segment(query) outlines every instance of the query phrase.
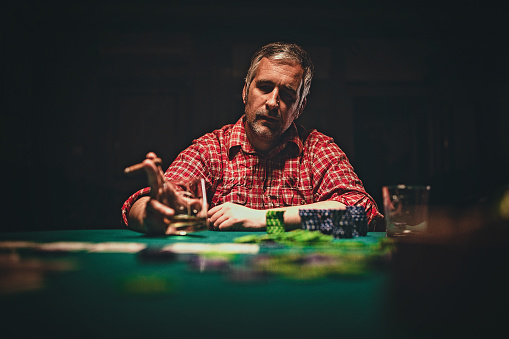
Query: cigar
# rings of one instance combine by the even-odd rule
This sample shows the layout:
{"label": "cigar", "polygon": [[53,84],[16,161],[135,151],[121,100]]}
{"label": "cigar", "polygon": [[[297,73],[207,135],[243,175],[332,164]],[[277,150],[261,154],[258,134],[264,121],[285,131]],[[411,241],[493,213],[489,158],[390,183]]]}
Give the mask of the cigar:
{"label": "cigar", "polygon": [[[133,173],[138,171],[144,168],[144,164],[143,163],[139,163],[134,165],[133,165],[124,169],[124,173]],[[154,158],[156,159],[151,159],[156,165],[160,166],[162,163],[162,162],[161,158]]]}

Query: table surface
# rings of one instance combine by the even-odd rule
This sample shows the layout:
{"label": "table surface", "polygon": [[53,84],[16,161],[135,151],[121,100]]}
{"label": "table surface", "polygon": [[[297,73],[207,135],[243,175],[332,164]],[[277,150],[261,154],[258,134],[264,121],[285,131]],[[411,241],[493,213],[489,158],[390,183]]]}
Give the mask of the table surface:
{"label": "table surface", "polygon": [[[428,312],[421,311],[412,315],[401,308],[409,305],[409,300],[427,304],[428,296],[450,294],[450,290],[436,287],[429,294],[429,282],[415,289],[403,288],[403,292],[393,286],[405,286],[406,281],[414,282],[422,277],[417,269],[399,269],[407,258],[404,246],[360,275],[342,274],[318,279],[296,280],[281,276],[272,276],[259,281],[234,281],[227,272],[202,271],[191,268],[188,261],[182,259],[149,261],[143,260],[139,253],[93,253],[82,251],[58,253],[46,253],[18,250],[15,254],[21,262],[35,261],[50,264],[70,264],[72,268],[64,271],[45,273],[42,287],[27,291],[0,294],[2,309],[2,331],[24,337],[36,333],[83,337],[145,337],[149,335],[171,335],[227,337],[293,336],[298,337],[321,336],[327,333],[341,333],[347,336],[366,337],[405,337],[410,333],[437,336],[437,326],[422,327],[432,318],[427,319]],[[27,241],[39,243],[64,242],[80,242],[101,243],[105,242],[145,244],[149,248],[159,248],[174,243],[231,243],[238,237],[263,233],[202,231],[187,236],[149,237],[127,230],[74,230],[36,232],[0,233],[0,241]],[[158,283],[165,282],[165,288],[157,293],[137,293],[125,288],[127,283],[140,282],[139,278]],[[385,233],[371,232],[364,238],[334,240],[335,243],[360,242],[368,246],[378,243]],[[280,255],[297,249],[272,245],[261,246],[259,255]],[[253,255],[237,255],[231,262],[241,266]],[[423,273],[433,272],[434,267],[423,265]],[[305,251],[321,251],[317,246],[310,246]],[[415,292],[424,292],[425,298],[414,297]],[[429,309],[438,309],[440,305],[426,304]],[[439,312],[432,319],[436,322],[443,314]],[[14,254],[4,249],[4,257]],[[437,271],[442,274],[451,267]],[[418,254],[413,258],[422,259]],[[416,331],[420,326],[425,330]]]}

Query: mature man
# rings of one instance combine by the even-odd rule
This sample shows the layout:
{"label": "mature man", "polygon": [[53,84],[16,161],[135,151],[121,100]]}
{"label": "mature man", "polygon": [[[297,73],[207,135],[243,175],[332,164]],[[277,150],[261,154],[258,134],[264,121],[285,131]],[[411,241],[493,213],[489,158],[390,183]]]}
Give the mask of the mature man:
{"label": "mature man", "polygon": [[207,217],[211,227],[220,230],[237,230],[241,229],[260,230],[265,229],[265,218],[267,210],[284,210],[284,223],[287,228],[294,228],[300,225],[299,209],[308,208],[331,209],[343,209],[351,204],[365,207],[371,228],[382,218],[374,201],[366,192],[343,151],[328,137],[314,130],[308,131],[294,122],[304,110],[314,71],[314,67],[307,53],[298,45],[285,43],[271,43],[263,47],[254,55],[245,80],[242,96],[246,112],[235,124],[227,125],[194,141],[191,146],[184,150],[164,173],[153,161],[157,156],[150,152],[143,164],[148,175],[150,187],[138,191],[125,202],[122,210],[124,221],[131,229],[146,233],[164,233],[168,226],[165,220],[171,219],[175,212],[171,205],[171,187],[164,182],[186,178],[205,177],[208,201],[210,206]]}

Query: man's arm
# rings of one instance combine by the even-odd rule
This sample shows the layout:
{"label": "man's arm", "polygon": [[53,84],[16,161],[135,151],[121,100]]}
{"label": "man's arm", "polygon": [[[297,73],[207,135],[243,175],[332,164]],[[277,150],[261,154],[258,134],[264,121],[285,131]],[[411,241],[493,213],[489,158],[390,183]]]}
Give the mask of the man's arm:
{"label": "man's arm", "polygon": [[130,209],[128,216],[128,227],[133,230],[139,232],[144,233],[148,233],[148,228],[144,221],[145,219],[145,211],[147,202],[150,200],[150,197],[146,196],[140,198],[134,203]]}
{"label": "man's arm", "polygon": [[152,197],[145,196],[140,198],[134,203],[129,212],[128,221],[129,219],[129,228],[135,231],[143,233],[157,235],[166,233],[168,229],[168,223],[166,220],[170,219],[175,213],[173,209],[165,205]]}
{"label": "man's arm", "polygon": [[[142,163],[146,165],[143,168],[147,174],[150,187],[140,190],[127,199],[122,208],[122,216],[126,226],[135,231],[145,233],[164,234],[168,229],[169,220],[175,213],[171,203],[172,199],[171,183],[175,181],[183,181],[194,178],[203,178],[210,181],[211,172],[203,162],[202,156],[204,152],[200,148],[200,143],[196,142],[180,153],[176,160],[172,163],[165,173],[157,166],[153,162],[146,164],[147,160],[155,159],[156,155],[152,152],[147,155],[147,159]],[[212,152],[218,153],[214,148]]]}
{"label": "man's arm", "polygon": [[285,211],[284,216],[284,221],[286,230],[300,228],[301,220],[299,213],[299,209],[346,209],[345,205],[339,202],[330,200],[304,205],[292,206],[263,210],[257,210],[240,205],[228,202],[210,209],[208,213],[209,222],[215,229],[224,230],[264,230],[266,227],[266,215],[267,211],[272,210]]}
{"label": "man's arm", "polygon": [[375,201],[365,190],[362,182],[355,172],[346,155],[332,139],[320,133],[315,131],[309,139],[312,140],[308,153],[310,157],[311,168],[313,173],[313,181],[320,183],[317,189],[318,196],[317,201],[335,200],[347,206],[362,206],[365,210],[367,214],[370,229],[374,229],[377,223],[383,220],[383,216],[379,211]]}

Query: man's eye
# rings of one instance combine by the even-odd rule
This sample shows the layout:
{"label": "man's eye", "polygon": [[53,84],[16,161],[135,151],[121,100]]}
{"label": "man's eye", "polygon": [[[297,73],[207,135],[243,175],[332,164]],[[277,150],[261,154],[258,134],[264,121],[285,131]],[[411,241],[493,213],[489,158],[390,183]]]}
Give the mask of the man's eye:
{"label": "man's eye", "polygon": [[292,94],[286,92],[282,92],[281,95],[282,100],[286,102],[293,102],[294,100],[294,98]]}
{"label": "man's eye", "polygon": [[261,85],[263,86],[258,86],[259,89],[263,92],[268,93],[272,91],[272,88],[271,87],[266,85]]}

